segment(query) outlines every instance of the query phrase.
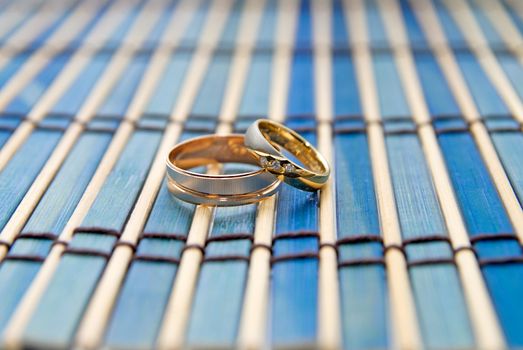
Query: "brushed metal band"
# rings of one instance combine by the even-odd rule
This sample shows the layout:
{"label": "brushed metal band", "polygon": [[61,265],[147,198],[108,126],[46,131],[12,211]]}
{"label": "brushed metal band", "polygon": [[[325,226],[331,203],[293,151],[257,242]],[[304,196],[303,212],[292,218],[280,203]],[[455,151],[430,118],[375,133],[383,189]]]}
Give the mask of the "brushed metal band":
{"label": "brushed metal band", "polygon": [[201,166],[214,166],[214,171],[225,163],[234,163],[249,164],[259,166],[256,158],[245,147],[243,135],[235,134],[228,135],[211,135],[194,138],[183,142],[175,146],[169,153],[166,161],[168,184],[169,189],[173,195],[185,201],[196,204],[224,206],[238,205],[256,202],[275,193],[282,180],[263,169],[235,174],[221,174],[217,172],[200,173],[189,170]]}
{"label": "brushed metal band", "polygon": [[[245,145],[257,158],[261,167],[278,176],[283,176],[283,181],[302,190],[311,191],[315,191],[322,187],[328,180],[330,173],[330,166],[324,157],[305,139],[293,130],[279,123],[265,119],[261,119],[254,122],[247,130],[245,136]],[[285,150],[294,156],[301,164],[299,164],[283,154],[280,148]]]}

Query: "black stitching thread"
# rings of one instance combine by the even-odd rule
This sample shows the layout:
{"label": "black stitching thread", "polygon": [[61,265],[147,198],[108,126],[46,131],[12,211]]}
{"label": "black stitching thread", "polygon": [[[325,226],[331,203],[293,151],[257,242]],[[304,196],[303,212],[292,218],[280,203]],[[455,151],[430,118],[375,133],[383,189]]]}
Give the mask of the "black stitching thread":
{"label": "black stitching thread", "polygon": [[446,235],[430,235],[426,236],[422,236],[404,239],[403,240],[402,242],[404,247],[409,244],[427,243],[434,242],[446,242],[450,244],[451,243],[449,237]]}
{"label": "black stitching thread", "polygon": [[111,253],[107,253],[92,249],[84,248],[77,248],[69,247],[62,253],[65,254],[81,255],[88,256],[96,256],[106,258],[104,259],[109,260],[111,256]]}
{"label": "black stitching thread", "polygon": [[263,249],[268,250],[271,255],[273,254],[273,250],[272,246],[266,244],[260,243],[253,243],[250,249],[250,253],[257,249]]}
{"label": "black stitching thread", "polygon": [[469,239],[471,243],[474,243],[482,241],[497,240],[508,240],[510,239],[517,240],[517,236],[515,234],[511,233],[486,233],[482,234],[472,235]]}
{"label": "black stitching thread", "polygon": [[303,252],[305,253],[288,254],[277,256],[271,258],[271,265],[276,263],[283,262],[291,260],[308,259],[317,259],[319,258],[319,254],[315,252]]}
{"label": "black stitching thread", "polygon": [[361,258],[357,259],[349,259],[342,261],[338,263],[338,268],[366,265],[384,265],[385,263],[384,259],[382,258]]}
{"label": "black stitching thread", "polygon": [[111,229],[105,229],[107,228],[92,226],[94,227],[78,227],[74,229],[73,234],[81,233],[88,234],[97,234],[108,235],[113,236],[119,238],[121,234],[121,232]]}
{"label": "black stitching thread", "polygon": [[225,256],[212,256],[204,257],[203,262],[217,262],[236,261],[243,261],[247,262],[251,261],[249,256],[235,255],[227,255]]}
{"label": "black stitching thread", "polygon": [[493,265],[509,264],[514,263],[523,263],[523,256],[515,256],[513,257],[508,257],[490,258],[480,259],[479,262],[480,266]]}
{"label": "black stitching thread", "polygon": [[319,246],[320,251],[323,248],[332,248],[336,251],[336,255],[338,253],[337,248],[339,247],[335,244],[337,243],[321,243]]}
{"label": "black stitching thread", "polygon": [[337,240],[336,245],[338,246],[346,244],[364,243],[369,242],[378,242],[382,243],[383,242],[383,238],[379,235],[373,234],[365,234],[361,235],[356,235],[348,236],[341,238]]}
{"label": "black stitching thread", "polygon": [[67,247],[69,245],[69,241],[64,240],[60,239],[56,239],[51,245],[51,247],[54,247],[56,245],[64,245],[62,246]]}
{"label": "black stitching thread", "polygon": [[57,237],[57,235],[52,233],[43,233],[29,232],[25,232],[18,235],[17,239],[23,238],[34,239],[42,239],[55,240]]}
{"label": "black stitching thread", "polygon": [[289,233],[277,234],[277,235],[273,237],[273,240],[285,239],[292,238],[311,237],[319,238],[319,236],[318,232],[314,231],[298,231],[300,232]]}
{"label": "black stitching thread", "polygon": [[217,242],[235,240],[243,240],[241,239],[253,240],[253,235],[248,233],[241,233],[237,234],[226,234],[215,236],[210,237],[206,239],[206,244],[213,242]]}
{"label": "black stitching thread", "polygon": [[180,263],[180,259],[178,258],[164,256],[156,255],[138,254],[140,255],[136,255],[132,258],[135,260],[143,261],[158,262],[163,262],[167,263],[178,264]]}
{"label": "black stitching thread", "polygon": [[198,244],[188,244],[183,247],[181,252],[182,254],[187,250],[192,249],[196,249],[200,251],[204,256],[205,254],[205,248]]}
{"label": "black stitching thread", "polygon": [[185,242],[187,238],[187,236],[183,234],[174,234],[159,232],[146,232],[148,233],[143,233],[140,235],[140,239],[159,239],[176,240]]}
{"label": "black stitching thread", "polygon": [[438,264],[450,264],[454,265],[456,261],[452,258],[427,258],[425,259],[420,259],[412,261],[408,261],[407,264],[408,267],[422,266]]}
{"label": "black stitching thread", "polygon": [[9,260],[28,261],[41,262],[45,261],[45,257],[40,256],[36,255],[14,254],[16,255],[7,255],[5,258],[5,260]]}
{"label": "black stitching thread", "polygon": [[117,247],[122,246],[124,246],[129,247],[132,251],[134,254],[136,251],[136,244],[128,241],[120,240],[116,242],[113,247],[113,252]]}

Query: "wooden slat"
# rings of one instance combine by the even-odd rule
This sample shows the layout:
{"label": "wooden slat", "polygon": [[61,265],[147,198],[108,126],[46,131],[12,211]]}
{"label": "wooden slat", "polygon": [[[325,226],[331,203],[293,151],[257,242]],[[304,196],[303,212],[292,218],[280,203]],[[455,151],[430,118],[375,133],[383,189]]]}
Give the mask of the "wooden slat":
{"label": "wooden slat", "polygon": [[[242,349],[260,349],[266,346],[267,326],[270,287],[271,255],[266,249],[258,248],[252,252],[249,266],[249,270],[238,336],[238,347]],[[271,80],[271,91],[269,99],[269,118],[282,121],[285,117],[285,110],[287,102],[290,67],[290,63],[294,41],[298,7],[298,1],[292,1],[278,2],[278,17],[274,44],[276,48],[273,58],[273,64]],[[273,234],[277,194],[261,202],[259,206],[256,219],[254,238],[254,244],[261,244],[271,247]]]}
{"label": "wooden slat", "polygon": [[[126,144],[134,129],[131,123],[124,122],[119,127],[94,176],[60,236],[61,241],[69,241],[72,237],[74,230],[81,222],[94,201],[104,182]],[[49,255],[50,260],[45,262],[31,286],[24,296],[13,316],[4,333],[5,343],[16,347],[21,341],[22,333],[56,269],[60,260],[60,256],[64,249],[64,245],[55,245]],[[100,93],[100,90],[108,93],[131,58],[132,53],[126,49],[116,53],[104,74],[94,88],[95,97],[90,96],[81,108],[80,114],[86,121],[93,116],[106,95]],[[74,143],[71,139],[75,139],[79,137],[83,129],[79,124],[72,124],[55,150],[54,154],[61,156],[63,161]],[[140,15],[127,35],[133,37],[139,42],[143,42],[152,27],[149,17]],[[19,229],[10,228],[8,239],[14,240]],[[44,173],[50,176],[49,181],[57,170],[58,165],[54,172]],[[138,119],[139,115],[136,110],[134,115],[128,117]],[[21,226],[20,223],[14,222],[13,226]],[[5,258],[5,249],[0,252]],[[39,183],[37,178],[33,187]],[[50,164],[56,166],[55,162]]]}
{"label": "wooden slat", "polygon": [[[17,209],[3,229],[0,234],[0,238],[8,242],[12,242],[27,220],[51,181],[84,129],[84,125],[77,123],[72,123],[64,134],[60,142],[56,147],[43,169],[35,180]],[[93,90],[93,92],[81,108],[77,118],[82,121],[86,122],[94,116],[96,111],[117,81],[132,58],[129,50],[121,50],[115,54],[112,60]],[[134,37],[137,44],[144,41],[148,33],[152,30],[153,26],[149,18],[140,16],[128,35]],[[128,123],[122,123],[116,133],[109,150],[116,148],[118,144],[118,151],[125,145],[133,129],[132,125]],[[0,250],[0,259],[5,256],[7,250],[4,245]],[[139,115],[130,115],[127,120],[135,120]],[[157,12],[158,18],[161,13]],[[115,150],[116,154],[120,152]],[[112,161],[116,161],[116,157]]]}
{"label": "wooden slat", "polygon": [[286,113],[288,89],[289,89],[290,67],[292,63],[292,50],[294,43],[294,35],[297,19],[296,11],[297,13],[298,0],[279,2],[278,13],[278,17],[276,41],[276,49],[273,59],[273,67],[271,79],[271,92],[269,104],[269,117],[277,121],[282,122],[285,118]]}
{"label": "wooden slat", "polygon": [[359,1],[346,1],[346,12],[349,24],[349,32],[357,46],[354,47],[354,59],[357,69],[357,79],[361,93],[364,116],[369,124],[367,130],[372,166],[380,216],[380,221],[385,249],[385,258],[390,296],[392,327],[394,332],[393,339],[396,347],[408,349],[418,349],[422,347],[421,337],[405,259],[403,253],[397,249],[387,249],[387,247],[401,246],[402,242],[397,214],[395,206],[395,200],[391,182],[382,127],[376,121],[380,120],[379,109],[371,63],[371,55],[368,45],[366,23],[364,11],[364,2]]}
{"label": "wooden slat", "polygon": [[440,65],[452,91],[463,113],[464,118],[472,124],[470,129],[487,167],[490,173],[520,241],[523,242],[523,212],[501,162],[486,128],[482,123],[478,123],[479,117],[479,113],[455,59],[454,55],[448,45],[441,25],[437,17],[432,3],[426,0],[413,1],[412,5],[420,19],[421,24],[431,45],[434,49],[436,53],[436,58]]}
{"label": "wooden slat", "polygon": [[[29,113],[29,119],[36,121],[41,120],[45,114],[58,99],[81,71],[91,58],[80,51],[78,54],[74,56]],[[39,72],[39,70],[53,58],[42,48],[34,54],[14,76],[10,80],[7,85],[2,88],[3,93],[0,93],[0,101],[1,109],[5,108],[8,102]],[[34,129],[34,124],[29,121],[23,121],[0,151],[0,170],[2,170],[20,146],[29,136]],[[108,15],[107,20],[102,20],[95,28],[92,33],[102,31],[108,34],[112,32],[111,28],[108,24],[114,25],[118,24],[118,20]],[[108,14],[114,15],[114,12],[126,12],[115,4]],[[7,56],[1,56],[9,60],[13,59],[12,55],[8,54]],[[78,33],[79,29],[72,31]],[[72,22],[68,22],[70,27]]]}
{"label": "wooden slat", "polygon": [[[426,124],[431,120],[416,71],[405,28],[400,8],[396,1],[386,1],[380,0],[380,4],[386,15],[383,16],[387,28],[387,32],[394,51],[395,58],[415,123],[422,125],[419,129],[418,135],[422,143],[424,151],[444,216],[453,248],[457,249],[471,246],[467,232],[443,157],[437,141],[435,132],[431,124]],[[462,282],[478,346],[482,348],[503,348],[505,344],[503,335],[478,264],[471,250],[464,249],[457,252],[455,256]]]}
{"label": "wooden slat", "polygon": [[[188,322],[201,262],[203,257],[201,251],[195,248],[186,250],[183,254],[167,307],[163,324],[158,339],[158,347],[164,349],[183,348]],[[235,52],[232,62],[232,67],[229,73],[228,84],[221,107],[217,133],[228,133],[232,131],[232,126],[239,104],[250,61],[251,52],[255,42],[256,35],[261,18],[261,10],[264,2],[248,1],[245,5],[236,40],[238,47]],[[198,206],[195,212],[186,244],[204,248],[212,219],[213,208]],[[193,103],[192,99],[174,109],[188,113]],[[191,72],[199,82],[204,78],[200,72],[191,68]],[[210,26],[211,30],[216,31],[216,21],[212,21]],[[186,95],[191,98],[196,97],[197,90]],[[215,43],[209,43],[211,49]]]}
{"label": "wooden slat", "polygon": [[[334,198],[334,170],[332,169],[330,179],[320,192],[320,242],[319,277],[319,296],[318,345],[325,349],[336,349],[341,347],[341,319],[340,290],[338,277],[335,221],[336,210]],[[314,64],[316,110],[318,125],[318,148],[333,168],[334,164],[334,155],[331,124],[333,117],[332,70],[331,41],[332,1],[315,0],[313,4]]]}
{"label": "wooden slat", "polygon": [[[129,246],[120,245],[116,247],[88,306],[83,319],[79,327],[75,340],[77,346],[83,348],[95,348],[99,346],[109,319],[112,309],[133,254]],[[123,231],[120,241],[136,244],[164,177],[165,155],[180,136],[182,129],[181,124],[170,124],[166,129],[156,156],[142,191]],[[154,90],[173,52],[169,50],[158,49],[155,53],[138,91],[129,108],[128,115],[138,119]],[[200,1],[186,1],[179,4],[164,36],[172,39],[174,30],[180,35],[189,22],[190,18],[188,11],[197,7]]]}
{"label": "wooden slat", "polygon": [[[54,50],[59,50],[65,48],[81,31],[97,13],[99,9],[86,2],[76,8],[52,35],[47,39],[46,44],[52,46]],[[24,86],[52,59],[47,52],[47,47],[45,45],[32,54],[30,58],[23,66],[9,81],[0,92],[0,110],[3,110],[7,105]]]}

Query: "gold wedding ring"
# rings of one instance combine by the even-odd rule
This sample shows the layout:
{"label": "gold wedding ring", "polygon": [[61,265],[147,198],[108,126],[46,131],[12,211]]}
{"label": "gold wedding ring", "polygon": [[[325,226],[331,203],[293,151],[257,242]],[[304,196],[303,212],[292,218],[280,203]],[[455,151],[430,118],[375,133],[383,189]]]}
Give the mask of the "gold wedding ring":
{"label": "gold wedding ring", "polygon": [[[231,134],[229,135],[212,135],[193,138],[177,145],[169,152],[167,159],[167,176],[169,189],[173,195],[187,202],[198,204],[224,206],[229,206],[253,203],[273,194],[281,183],[280,179],[262,168],[257,170],[232,174],[222,174],[212,170],[226,163],[237,163],[255,165],[259,167],[257,158],[245,147],[243,135]],[[190,169],[202,166],[211,166],[211,172],[203,173],[196,172]]]}
{"label": "gold wedding ring", "polygon": [[[315,191],[322,187],[326,182],[330,174],[330,167],[328,163],[324,158],[310,143],[297,133],[291,129],[279,123],[270,120],[260,119],[253,123],[247,130],[245,136],[245,144],[250,151],[257,157],[259,163],[263,168],[277,176],[282,177],[286,183],[302,190],[311,191]],[[282,152],[285,150],[298,160],[294,162]]]}

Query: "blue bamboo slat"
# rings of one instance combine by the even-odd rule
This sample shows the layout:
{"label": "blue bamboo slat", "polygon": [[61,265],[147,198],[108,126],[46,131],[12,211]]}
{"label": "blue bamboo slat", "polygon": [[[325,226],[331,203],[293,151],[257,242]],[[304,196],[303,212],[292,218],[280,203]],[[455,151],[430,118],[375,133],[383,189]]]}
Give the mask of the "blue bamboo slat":
{"label": "blue bamboo slat", "polygon": [[403,237],[410,239],[430,235],[446,235],[446,229],[430,175],[426,165],[419,140],[415,134],[405,135],[387,135],[386,142],[391,173],[399,219]]}
{"label": "blue bamboo slat", "polygon": [[[154,345],[163,317],[166,305],[171,292],[172,285],[177,269],[176,263],[135,260],[130,267],[124,284],[121,288],[120,295],[115,307],[114,313],[107,329],[105,344],[112,348],[150,348]],[[176,259],[180,258],[183,242],[171,240],[162,240],[156,246],[168,250],[163,256]],[[151,254],[160,255],[157,249],[146,250],[142,242],[136,254]]]}
{"label": "blue bamboo slat", "polygon": [[[337,235],[339,239],[361,236],[380,237],[380,231],[379,220],[367,139],[365,133],[353,132],[351,133],[336,133],[334,138],[335,160]],[[355,266],[340,267],[339,272],[341,307],[343,347],[348,349],[385,348],[389,343],[389,309],[387,299],[387,290],[386,275],[384,265],[368,263]],[[371,242],[341,244],[338,249],[340,262],[358,259],[383,259],[383,247],[381,242]],[[363,128],[363,121],[351,122],[352,127]]]}
{"label": "blue bamboo slat", "polygon": [[494,120],[487,120],[485,124],[490,132],[492,140],[511,183],[513,189],[520,203],[523,203],[523,164],[519,156],[523,150],[523,136],[521,133],[521,128],[519,122],[509,117],[503,119],[499,118]]}
{"label": "blue bamboo slat", "polygon": [[415,53],[414,58],[417,71],[421,85],[429,111],[429,112],[433,118],[440,116],[456,116],[460,115],[460,110],[444,76],[433,54],[429,53]]}
{"label": "blue bamboo slat", "polygon": [[516,91],[521,99],[523,99],[523,84],[520,83],[523,81],[523,67],[518,60],[518,58],[511,54],[503,53],[498,53],[496,56],[499,63],[508,79],[511,81],[513,87]]}
{"label": "blue bamboo slat", "polygon": [[0,228],[3,228],[47,160],[62,134],[62,131],[46,130],[35,130],[28,138],[25,142],[18,150],[0,174]]}
{"label": "blue bamboo slat", "polygon": [[98,116],[107,116],[123,118],[127,108],[131,101],[141,80],[142,76],[149,61],[150,55],[148,54],[138,54],[133,58],[131,63],[126,68],[121,77],[97,112]]}
{"label": "blue bamboo slat", "polygon": [[111,58],[111,52],[101,52],[96,54],[77,77],[66,92],[62,96],[54,106],[50,110],[49,114],[72,115],[78,112],[83,103],[86,99],[97,81],[105,69]]}
{"label": "blue bamboo slat", "polygon": [[495,88],[492,85],[473,53],[466,51],[455,52],[457,60],[470,91],[480,113],[482,117],[501,116],[505,116],[511,114]]}
{"label": "blue bamboo slat", "polygon": [[18,116],[0,115],[0,148],[7,141],[16,128],[22,121],[22,119]]}
{"label": "blue bamboo slat", "polygon": [[461,32],[459,28],[453,20],[451,15],[445,5],[441,0],[434,0],[433,3],[435,7],[436,13],[438,17],[441,24],[442,24],[446,39],[447,39],[449,44],[453,49],[460,48],[464,48],[468,45],[466,40]]}
{"label": "blue bamboo slat", "polygon": [[217,45],[220,48],[234,48],[236,42],[236,38],[238,30],[241,17],[243,10],[244,2],[239,0],[235,0],[234,4],[230,11],[228,20],[226,25],[221,35],[221,37]]}
{"label": "blue bamboo slat", "polygon": [[301,0],[299,9],[298,18],[298,25],[296,30],[295,45],[296,49],[310,48],[313,46],[312,41],[312,23],[311,4],[310,0]]}
{"label": "blue bamboo slat", "polygon": [[125,149],[111,173],[105,182],[103,187],[84,219],[81,226],[92,227],[102,226],[107,229],[112,229],[117,231],[121,231],[126,220],[128,214],[134,205],[134,201],[142,186],[140,186],[149,170],[148,167],[159,143],[161,136],[161,132],[145,131],[137,130],[130,139]]}
{"label": "blue bamboo slat", "polygon": [[[145,1],[141,0],[137,5],[133,6],[126,18],[124,20],[115,30],[109,37],[104,44],[103,48],[107,50],[115,50],[119,48],[121,42],[124,38],[126,34],[133,24],[137,18],[145,3]],[[83,42],[79,43],[82,44]]]}
{"label": "blue bamboo slat", "polygon": [[[367,139],[366,135],[362,133],[348,133],[346,134],[337,134],[334,141],[335,151],[336,191],[338,195],[336,197],[336,203],[337,233],[339,238],[342,238],[353,235],[366,234],[379,234],[380,230],[379,226],[375,191],[373,183]],[[344,150],[353,150],[353,152],[344,152]]]}
{"label": "blue bamboo slat", "polygon": [[[414,266],[409,269],[418,315],[425,344],[429,348],[465,348],[474,346],[474,340],[457,271],[454,265],[450,264],[429,264],[421,266]],[[446,228],[420,144],[415,133],[404,135],[388,135],[386,141],[392,179],[402,235],[406,240],[411,239],[434,236],[447,237]],[[423,259],[445,259],[452,260],[453,256],[449,241],[433,242],[407,244],[408,262],[414,263]],[[449,303],[454,307],[446,307]]]}
{"label": "blue bamboo slat", "polygon": [[96,12],[81,31],[68,43],[67,47],[71,50],[75,50],[79,48],[83,39],[99,24],[101,19],[106,15],[107,11],[110,7],[111,1],[107,1],[99,4]]}
{"label": "blue bamboo slat", "polygon": [[0,329],[4,328],[11,314],[19,302],[40,266],[41,262],[28,259],[20,260],[9,260],[12,256],[22,255],[37,256],[45,258],[51,246],[52,238],[44,235],[49,234],[58,235],[64,227],[86,187],[110,140],[110,134],[93,133],[87,132],[79,140],[66,160],[25,226],[21,233],[42,234],[42,238],[20,238],[16,240],[8,254],[7,260],[0,268],[0,280],[5,281],[0,286],[0,294],[10,297],[0,298],[0,307],[2,317],[0,319]]}
{"label": "blue bamboo slat", "polygon": [[471,11],[475,18],[477,23],[481,29],[483,36],[486,40],[490,48],[494,50],[499,49],[504,49],[506,46],[503,40],[499,35],[497,31],[492,24],[482,9],[476,4],[472,1],[469,0],[468,3],[471,9]]}
{"label": "blue bamboo slat", "polygon": [[358,116],[362,113],[361,108],[359,91],[357,87],[354,64],[351,55],[347,53],[339,53],[333,55],[333,82],[334,86],[333,93],[334,112],[336,116]]}
{"label": "blue bamboo slat", "polygon": [[52,241],[33,238],[21,238],[13,244],[6,259],[0,267],[0,292],[3,296],[0,300],[0,329],[3,330],[16,307],[38,271],[41,265],[40,261],[26,259],[20,260],[10,260],[14,257],[27,256],[33,256],[41,259],[45,258],[51,246]]}
{"label": "blue bamboo slat", "polygon": [[486,233],[501,233],[512,232],[512,228],[502,203],[472,138],[469,133],[444,133],[439,136],[440,145],[444,154],[455,191],[461,205],[464,218],[471,235]]}
{"label": "blue bamboo slat", "polygon": [[411,5],[408,0],[400,0],[400,4],[401,10],[406,28],[409,41],[413,48],[418,49],[424,49],[428,48],[428,44],[424,33],[417,18],[414,13]]}
{"label": "blue bamboo slat", "polygon": [[275,0],[267,0],[266,3],[263,14],[258,31],[258,36],[255,44],[256,48],[271,48],[273,45],[276,28],[277,15],[278,9],[277,4],[279,3]]}
{"label": "blue bamboo slat", "polygon": [[403,88],[392,53],[375,53],[372,58],[380,109],[381,115],[383,119],[394,118],[410,118],[410,113]]}
{"label": "blue bamboo slat", "polygon": [[56,32],[79,4],[79,2],[72,2],[74,3],[65,5],[66,8],[59,9],[60,13],[61,13],[59,17],[46,28],[28,45],[27,49],[35,50],[45,45],[47,40]]}
{"label": "blue bamboo slat", "polygon": [[[178,265],[174,262],[169,262],[134,260],[130,267],[116,303],[107,331],[105,339],[105,344],[110,347],[152,347],[160,327]],[[188,204],[174,198],[167,189],[167,184],[163,183],[145,227],[144,234],[163,234],[164,238],[142,238],[137,248],[136,255],[151,255],[176,259],[180,258],[184,242],[174,237],[179,236],[187,236],[194,211],[194,205]]]}
{"label": "blue bamboo slat", "polygon": [[183,81],[192,56],[191,53],[182,51],[173,54],[159,82],[155,92],[151,97],[144,111],[144,115],[151,115],[162,116],[166,118],[170,116],[182,86]]}
{"label": "blue bamboo slat", "polygon": [[367,24],[367,29],[369,44],[371,48],[385,48],[390,47],[387,36],[386,32],[385,27],[381,19],[380,11],[379,6],[376,0],[365,0],[365,13]]}
{"label": "blue bamboo slat", "polygon": [[332,44],[334,48],[349,48],[349,43],[350,37],[347,28],[347,24],[346,19],[344,15],[344,8],[342,0],[333,0],[332,17]]}
{"label": "blue bamboo slat", "polygon": [[[224,261],[204,261],[201,268],[194,299],[187,335],[187,345],[204,348],[211,346],[234,347],[240,319],[241,308],[243,304],[243,295],[247,276],[248,262],[244,260],[230,260]],[[252,205],[227,208],[217,208],[210,237],[211,239],[223,237],[227,235],[248,235],[252,237],[257,206]],[[237,239],[230,239],[222,241],[211,241],[206,246],[204,259],[223,258],[239,256],[249,258],[251,240],[246,237]]]}
{"label": "blue bamboo slat", "polygon": [[200,6],[196,9],[191,22],[183,36],[180,41],[180,46],[184,47],[188,47],[192,48],[197,46],[198,41],[200,37],[201,29],[203,26],[208,13],[211,2],[210,0],[203,0]]}
{"label": "blue bamboo slat", "polygon": [[[81,224],[84,233],[76,233],[68,247],[72,248],[87,249],[109,254],[117,238],[111,235],[90,233],[92,227],[118,231],[122,230],[148,172],[149,167],[154,157],[161,138],[161,132],[143,131],[138,130],[134,133],[104,184],[97,197]],[[106,263],[105,258],[97,255],[79,255],[66,253],[62,259],[24,333],[24,338],[29,345],[35,342],[52,346],[67,346],[71,340],[79,321]],[[67,292],[67,298],[63,297]]]}
{"label": "blue bamboo slat", "polygon": [[227,81],[228,73],[230,68],[231,58],[230,53],[223,53],[217,52],[213,57],[194,103],[192,110],[192,115],[203,116],[207,116],[216,117],[219,113]]}
{"label": "blue bamboo slat", "polygon": [[[291,345],[295,346],[304,345],[310,346],[316,342],[318,295],[318,258],[314,256],[318,251],[319,246],[318,231],[318,209],[319,201],[317,193],[303,191],[284,185],[279,192],[276,213],[275,235],[273,245],[273,259],[288,257],[284,260],[276,261],[272,267],[271,304],[270,308],[271,326],[270,335],[272,344],[277,347]],[[289,120],[288,125],[292,128],[302,127],[315,122],[301,119]],[[314,132],[302,132],[301,134],[312,143],[316,143],[316,136]],[[313,254],[313,256],[304,258],[295,257],[296,254]],[[293,236],[287,238],[287,233]]]}
{"label": "blue bamboo slat", "polygon": [[[177,262],[159,261],[147,261],[135,259],[131,264],[118,296],[105,336],[105,344],[110,347],[149,347],[153,346],[162,322],[165,308],[169,298],[173,281],[178,267]],[[155,200],[145,226],[143,234],[148,236],[155,233],[156,237],[143,237],[137,246],[136,256],[156,256],[179,259],[185,241],[178,239],[187,235],[192,221],[195,206],[175,199],[168,190],[165,180]],[[183,132],[182,138],[194,137],[193,133]]]}
{"label": "blue bamboo slat", "polygon": [[7,31],[3,32],[0,35],[0,44],[5,45],[7,40],[15,33],[26,24],[26,23],[29,19],[34,17],[38,12],[42,5],[41,1],[40,3],[36,4],[35,5],[34,7],[25,12],[24,17],[17,23]]}
{"label": "blue bamboo slat", "polygon": [[276,23],[277,2],[273,0],[268,0],[265,6],[257,34],[256,49],[251,55],[251,59],[248,72],[246,76],[245,83],[238,111],[238,117],[236,120],[236,125],[238,129],[243,130],[250,124],[250,120],[245,122],[242,117],[248,118],[251,117],[262,118],[267,116],[268,111],[273,52],[264,51],[263,49],[272,47],[274,39]]}
{"label": "blue bamboo slat", "polygon": [[516,26],[520,33],[523,33],[523,19],[522,17],[518,15],[517,11],[513,11],[515,10],[510,6],[509,6],[508,2],[504,1],[499,1],[503,8],[504,7],[506,12],[511,19],[513,24]]}
{"label": "blue bamboo slat", "polygon": [[5,107],[4,112],[25,115],[31,110],[33,106],[39,99],[59,73],[70,57],[70,55],[66,53],[64,54],[59,54],[51,58],[49,63],[41,70],[39,74],[34,77],[28,85],[26,85],[24,89],[20,91],[14,99]]}
{"label": "blue bamboo slat", "polygon": [[314,115],[315,111],[314,86],[313,57],[311,52],[302,51],[294,52],[291,70],[291,78],[289,90],[289,99],[287,109],[287,116],[309,116]]}
{"label": "blue bamboo slat", "polygon": [[3,87],[9,80],[19,69],[28,59],[31,55],[31,53],[26,52],[22,52],[12,56],[7,63],[3,65],[0,69],[0,87]]}
{"label": "blue bamboo slat", "polygon": [[[317,258],[303,258],[281,261],[273,264],[272,270],[271,303],[271,332],[272,343],[275,347],[296,346],[313,346],[316,340],[317,320],[318,272],[318,263]],[[273,245],[273,257],[276,258],[291,254],[318,253],[318,237],[296,237],[277,239]],[[287,191],[283,191],[279,204],[286,200],[285,195]],[[291,206],[293,204],[285,203]]]}
{"label": "blue bamboo slat", "polygon": [[522,258],[521,248],[515,236],[507,215],[472,138],[468,133],[443,133],[438,137],[468,230],[473,240],[479,261],[483,264],[482,270],[494,304],[509,346],[518,347],[523,345],[521,325],[517,320],[523,308],[519,294],[521,287],[519,282],[523,273],[523,264],[509,261],[499,265],[488,263],[493,259]]}
{"label": "blue bamboo slat", "polygon": [[520,204],[523,204],[523,160],[521,156],[523,149],[523,136],[520,131],[492,133],[492,139],[497,150],[506,172],[509,177],[512,186],[519,200]]}
{"label": "blue bamboo slat", "polygon": [[238,115],[244,117],[258,117],[262,118],[267,116],[269,100],[272,63],[272,53],[256,52],[252,58],[247,77],[243,94],[240,105]]}
{"label": "blue bamboo slat", "polygon": [[91,132],[87,131],[81,136],[55,177],[25,226],[22,232],[41,233],[51,233],[58,235],[63,229],[73,211],[76,206],[96,169],[98,164],[107,148],[112,136],[112,133]]}
{"label": "blue bamboo slat", "polygon": [[161,15],[150,33],[141,46],[146,49],[151,50],[155,49],[163,38],[162,39],[163,34],[170,22],[173,16],[173,13],[177,11],[178,0],[173,0],[161,9]]}

